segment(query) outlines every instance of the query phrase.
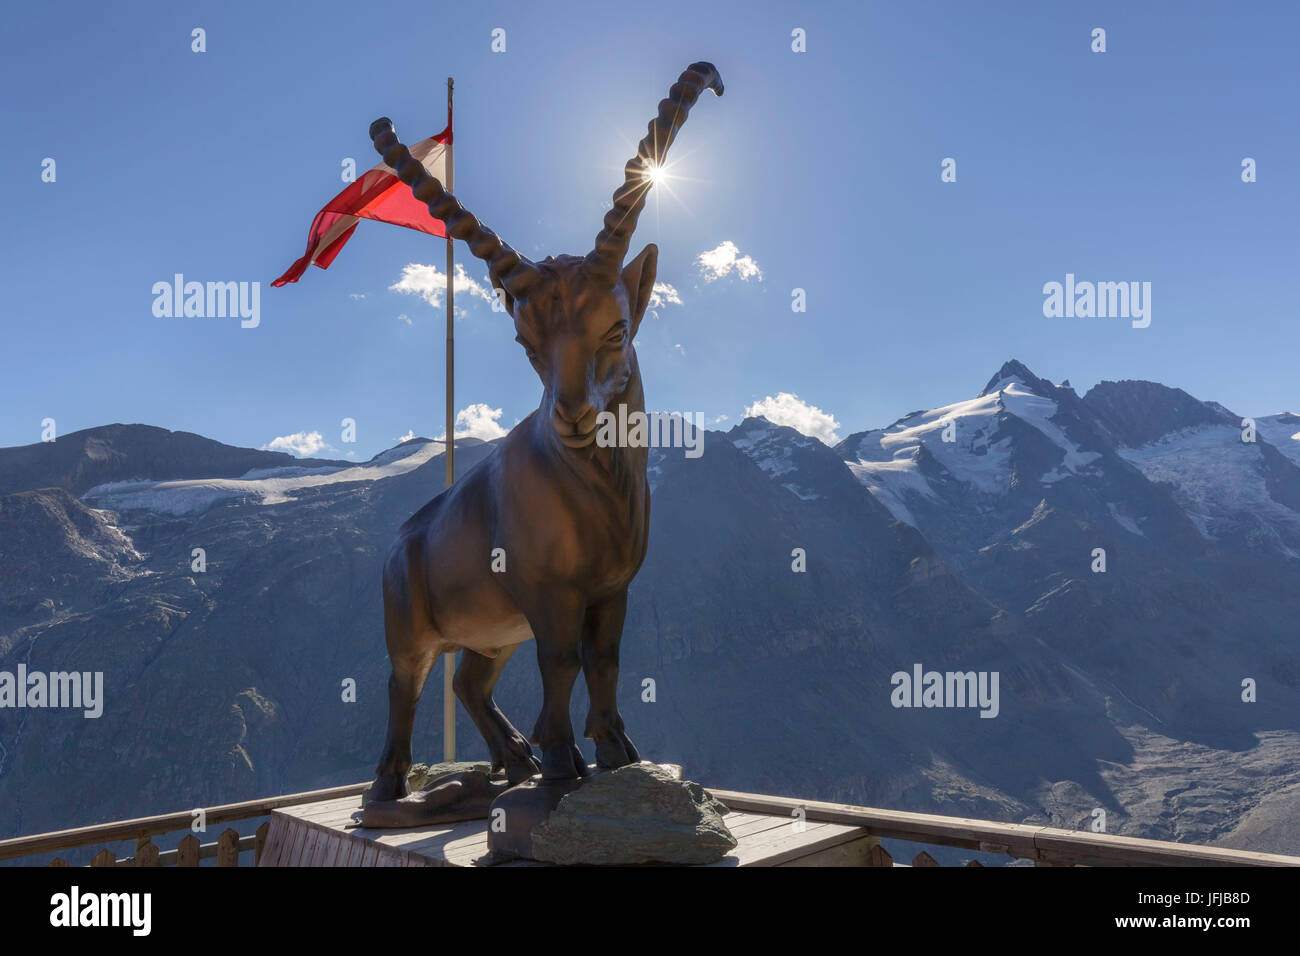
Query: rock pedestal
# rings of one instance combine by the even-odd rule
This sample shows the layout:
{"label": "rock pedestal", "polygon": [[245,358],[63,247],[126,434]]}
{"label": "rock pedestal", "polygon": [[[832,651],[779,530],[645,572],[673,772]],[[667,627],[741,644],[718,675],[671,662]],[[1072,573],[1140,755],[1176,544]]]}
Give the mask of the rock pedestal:
{"label": "rock pedestal", "polygon": [[705,864],[718,861],[738,845],[721,818],[727,809],[698,784],[680,779],[680,769],[644,762],[609,771],[596,771],[581,780],[547,781],[538,776],[501,794],[493,801],[489,815],[488,847],[498,859],[518,857],[565,865]]}
{"label": "rock pedestal", "polygon": [[362,795],[363,808],[359,816],[359,825],[370,828],[402,828],[486,818],[492,801],[509,788],[505,779],[492,779],[489,775],[490,765],[486,763],[457,763],[438,764],[430,767],[420,764],[413,766],[408,776],[409,795],[398,800],[365,803],[368,793]]}

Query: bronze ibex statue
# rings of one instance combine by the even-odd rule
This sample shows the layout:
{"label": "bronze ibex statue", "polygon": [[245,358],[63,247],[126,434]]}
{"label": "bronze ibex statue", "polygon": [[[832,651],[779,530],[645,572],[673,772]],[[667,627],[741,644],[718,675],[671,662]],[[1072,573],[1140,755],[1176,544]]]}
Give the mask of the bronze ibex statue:
{"label": "bronze ibex statue", "polygon": [[[616,686],[628,588],[647,552],[649,505],[646,447],[603,447],[595,442],[598,414],[625,404],[628,412],[644,411],[643,389],[633,342],[656,282],[657,247],[651,244],[623,265],[656,166],[661,165],[689,110],[706,88],[721,96],[724,87],[713,64],[693,63],[671,88],[630,161],[590,254],[527,260],[480,223],[401,145],[388,118],[372,123],[370,133],[376,149],[436,218],[488,266],[490,280],[514,321],[516,336],[545,388],[540,406],[505,437],[488,457],[403,524],[384,568],[385,632],[391,666],[387,738],[369,800],[386,802],[406,795],[414,716],[425,680],[440,652],[464,650],[454,678],[455,693],[488,743],[492,766],[515,785],[539,771],[547,779],[573,779],[589,772],[575,741],[568,707],[578,672],[584,672],[591,704],[584,735],[594,740],[598,766],[615,768],[639,760],[616,705]],[[535,637],[543,686],[543,708],[530,738],[540,749],[541,761],[492,700],[493,688],[514,649]],[[493,554],[504,558],[504,570],[493,570]]]}

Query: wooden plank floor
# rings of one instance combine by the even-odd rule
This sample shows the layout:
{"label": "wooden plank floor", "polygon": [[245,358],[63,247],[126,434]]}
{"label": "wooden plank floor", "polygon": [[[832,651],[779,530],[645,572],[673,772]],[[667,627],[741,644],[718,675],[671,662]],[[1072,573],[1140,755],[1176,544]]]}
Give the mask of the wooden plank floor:
{"label": "wooden plank floor", "polygon": [[[486,821],[481,820],[399,830],[350,829],[353,814],[359,809],[356,795],[317,803],[281,808],[271,813],[267,842],[259,866],[479,866],[488,865]],[[865,865],[869,851],[878,842],[860,827],[829,823],[806,822],[800,830],[790,817],[732,811],[724,819],[738,842],[737,849],[713,866],[840,866]],[[537,866],[542,864],[518,860],[503,866]]]}

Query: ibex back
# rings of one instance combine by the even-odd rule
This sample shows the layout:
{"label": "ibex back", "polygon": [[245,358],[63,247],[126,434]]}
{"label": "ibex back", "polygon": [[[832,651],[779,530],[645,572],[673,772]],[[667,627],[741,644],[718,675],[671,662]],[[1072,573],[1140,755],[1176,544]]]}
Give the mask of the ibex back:
{"label": "ibex back", "polygon": [[[541,405],[502,440],[488,457],[404,523],[384,568],[385,631],[391,666],[388,735],[369,800],[390,800],[406,795],[414,714],[427,676],[439,653],[463,649],[454,680],[455,693],[488,743],[493,769],[515,784],[540,771],[546,778],[573,778],[589,772],[569,721],[570,696],[581,669],[591,702],[584,735],[594,740],[598,765],[615,768],[639,759],[616,706],[617,667],[629,585],[644,559],[650,509],[646,447],[602,447],[595,442],[598,414],[608,410],[644,411],[644,395],[633,343],[656,279],[657,248],[651,243],[624,266],[632,233],[651,184],[649,172],[660,165],[694,102],[706,88],[721,96],[724,86],[711,63],[694,63],[674,83],[631,161],[590,254],[528,261],[467,212],[400,144],[387,118],[371,125],[374,147],[453,237],[465,240],[473,254],[488,263],[490,279],[514,321],[516,336],[543,385]],[[535,637],[543,687],[543,709],[528,740],[513,727],[491,698],[497,679],[517,645]],[[538,762],[529,741],[541,748]]]}

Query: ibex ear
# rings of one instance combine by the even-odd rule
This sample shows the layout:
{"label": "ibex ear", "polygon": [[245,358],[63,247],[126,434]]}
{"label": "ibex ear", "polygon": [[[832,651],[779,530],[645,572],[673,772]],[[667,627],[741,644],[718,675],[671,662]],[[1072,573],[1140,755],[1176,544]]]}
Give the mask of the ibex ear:
{"label": "ibex ear", "polygon": [[621,280],[627,292],[630,309],[631,327],[629,338],[634,337],[641,320],[649,304],[657,273],[657,245],[650,243],[630,262],[622,269]]}

